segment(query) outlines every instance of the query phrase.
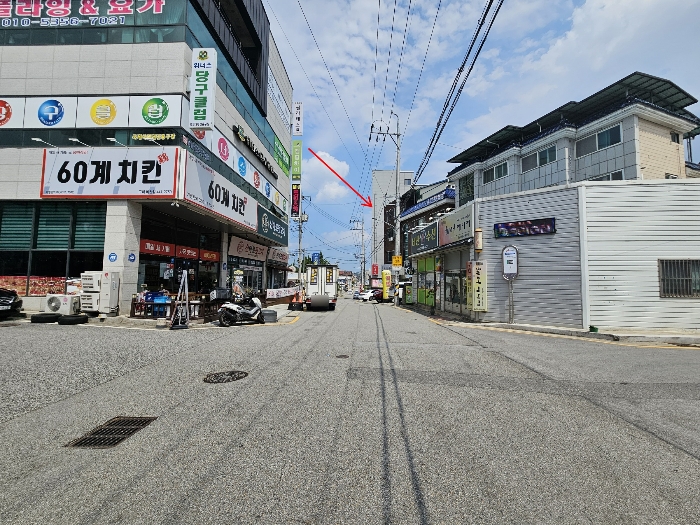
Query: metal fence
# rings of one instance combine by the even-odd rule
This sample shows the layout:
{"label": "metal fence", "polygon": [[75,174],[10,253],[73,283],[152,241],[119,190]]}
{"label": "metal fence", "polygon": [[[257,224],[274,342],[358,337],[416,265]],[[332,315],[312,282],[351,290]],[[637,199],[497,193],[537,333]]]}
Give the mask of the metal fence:
{"label": "metal fence", "polygon": [[665,298],[700,298],[700,259],[686,259],[682,260],[658,260],[659,276],[660,297]]}

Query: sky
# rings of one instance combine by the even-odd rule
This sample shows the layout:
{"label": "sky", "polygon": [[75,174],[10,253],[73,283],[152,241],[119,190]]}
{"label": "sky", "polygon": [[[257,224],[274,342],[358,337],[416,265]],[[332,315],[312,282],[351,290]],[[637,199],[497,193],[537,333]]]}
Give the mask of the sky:
{"label": "sky", "polygon": [[[370,125],[381,120],[395,131],[398,114],[401,137],[401,170],[415,171],[420,164],[454,78],[468,47],[487,0],[263,0],[273,34],[294,89],[294,100],[304,102],[304,156],[302,166],[302,192],[312,200],[303,204],[309,219],[304,228],[303,249],[309,253],[322,251],[324,257],[348,270],[359,271],[361,227],[351,220],[365,218],[365,243],[368,262],[371,248],[371,210],[360,206],[360,199],[305,149],[310,147],[365,197],[371,192],[371,169],[395,169],[397,149],[391,139],[369,142]],[[700,62],[697,57],[697,37],[700,24],[700,0],[505,0],[486,42],[419,184],[441,181],[455,165],[446,161],[506,125],[524,125],[569,101],[580,100],[636,71],[669,79],[695,97],[700,99]],[[297,234],[291,226],[289,251],[296,261]],[[700,115],[700,103],[687,108]]]}

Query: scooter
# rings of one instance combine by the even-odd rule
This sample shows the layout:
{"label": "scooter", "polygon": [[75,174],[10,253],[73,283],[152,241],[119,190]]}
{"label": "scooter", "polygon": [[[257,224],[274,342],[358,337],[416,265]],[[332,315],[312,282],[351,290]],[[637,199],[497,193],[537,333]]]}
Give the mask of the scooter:
{"label": "scooter", "polygon": [[261,324],[266,323],[262,311],[262,305],[259,299],[255,297],[250,297],[236,296],[233,301],[224,303],[218,310],[220,327],[228,327],[236,323],[247,320],[254,320]]}

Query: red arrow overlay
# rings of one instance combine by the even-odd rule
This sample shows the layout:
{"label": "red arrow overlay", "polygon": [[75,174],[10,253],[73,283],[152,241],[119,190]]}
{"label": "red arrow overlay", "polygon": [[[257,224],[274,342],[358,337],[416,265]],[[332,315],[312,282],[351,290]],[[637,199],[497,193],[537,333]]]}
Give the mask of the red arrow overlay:
{"label": "red arrow overlay", "polygon": [[369,196],[365,198],[357,191],[345,180],[330,166],[310,148],[307,149],[325,166],[334,174],[346,185],[362,200],[361,206],[363,206],[371,208],[372,206],[371,197]]}

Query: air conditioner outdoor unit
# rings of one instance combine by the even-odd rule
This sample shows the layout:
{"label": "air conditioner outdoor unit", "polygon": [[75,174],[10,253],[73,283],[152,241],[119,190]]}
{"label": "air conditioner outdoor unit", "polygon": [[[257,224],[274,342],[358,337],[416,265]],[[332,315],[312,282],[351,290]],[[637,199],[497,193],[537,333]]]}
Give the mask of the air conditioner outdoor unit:
{"label": "air conditioner outdoor unit", "polygon": [[103,272],[86,272],[81,274],[81,278],[83,285],[83,293],[81,293],[81,309],[85,312],[96,312],[104,314],[115,314],[118,310],[119,290],[120,276],[119,272],[113,272],[105,271]]}
{"label": "air conditioner outdoor unit", "polygon": [[80,310],[80,297],[78,296],[62,295],[50,294],[46,296],[46,301],[45,312],[58,313],[64,315],[77,314]]}
{"label": "air conditioner outdoor unit", "polygon": [[99,312],[100,294],[99,292],[95,293],[89,293],[83,292],[80,296],[81,311],[94,313]]}

